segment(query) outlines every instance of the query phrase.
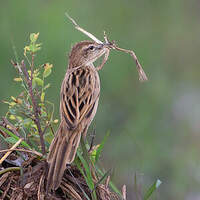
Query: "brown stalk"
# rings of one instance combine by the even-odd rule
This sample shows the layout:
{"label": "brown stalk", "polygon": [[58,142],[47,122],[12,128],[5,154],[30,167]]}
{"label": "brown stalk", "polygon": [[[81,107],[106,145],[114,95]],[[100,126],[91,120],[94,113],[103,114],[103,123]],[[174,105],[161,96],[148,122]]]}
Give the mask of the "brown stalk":
{"label": "brown stalk", "polygon": [[[32,73],[34,72],[31,72],[31,76],[30,78],[26,67],[24,61],[22,61],[21,64],[22,70],[26,80],[28,87],[29,94],[32,102],[34,113],[35,118],[33,119],[37,127],[40,138],[40,141],[43,155],[47,154],[46,153],[44,140],[40,122],[39,117],[39,108],[36,102],[35,97],[33,93],[32,84]],[[32,59],[32,63],[34,60],[34,56]]]}
{"label": "brown stalk", "polygon": [[61,186],[59,186],[73,197],[73,199],[79,200],[82,200],[82,198],[76,191],[73,187],[65,182],[66,183],[61,183]]}
{"label": "brown stalk", "polygon": [[105,188],[108,189],[109,184],[110,180],[110,176],[108,176],[105,183]]}
{"label": "brown stalk", "polygon": [[[4,136],[2,137],[7,137],[7,134],[3,131],[0,129],[0,134]],[[1,124],[0,126],[2,126]]]}
{"label": "brown stalk", "polygon": [[93,35],[79,26],[74,19],[69,16],[67,12],[64,14],[66,15],[69,20],[70,18],[70,20],[73,24],[75,28],[79,31],[83,33],[96,42],[100,44],[103,44],[103,42],[98,39]]}
{"label": "brown stalk", "polygon": [[123,200],[126,200],[126,185],[124,185],[123,184],[122,191]]}
{"label": "brown stalk", "polygon": [[121,48],[117,46],[116,45],[115,43],[111,43],[109,46],[111,47],[109,48],[115,49],[115,50],[124,52],[130,54],[136,63],[137,69],[139,75],[139,79],[141,82],[145,81],[149,80],[148,79],[140,63],[139,64],[139,60],[138,60],[136,55],[134,51]]}
{"label": "brown stalk", "polygon": [[105,42],[104,43],[100,40],[98,39],[92,34],[85,30],[77,24],[77,22],[66,13],[65,14],[67,17],[73,24],[76,29],[86,35],[94,41],[100,44],[104,44],[107,45],[108,49],[105,54],[104,58],[101,65],[96,68],[98,70],[102,69],[103,66],[107,60],[109,55],[109,50],[112,49],[119,51],[121,51],[130,54],[136,63],[137,69],[139,75],[139,79],[141,82],[145,81],[149,80],[148,79],[141,65],[138,60],[136,55],[134,51],[121,48],[116,45],[114,41],[112,42],[109,41],[107,36],[104,31],[104,38]]}
{"label": "brown stalk", "polygon": [[8,152],[0,159],[0,165],[1,165],[3,161],[7,158],[14,149],[22,142],[23,138],[21,138],[8,150],[10,151],[6,151]]}
{"label": "brown stalk", "polygon": [[17,151],[31,153],[36,155],[40,157],[44,156],[40,153],[34,150],[30,150],[22,149],[15,148],[13,149],[8,149],[0,150],[0,153],[8,152],[13,151]]}
{"label": "brown stalk", "polygon": [[11,129],[11,130],[16,136],[21,137],[19,133],[17,131],[15,126],[11,123],[4,117],[2,117],[2,120],[4,123],[2,126],[7,129],[8,129],[8,125]]}

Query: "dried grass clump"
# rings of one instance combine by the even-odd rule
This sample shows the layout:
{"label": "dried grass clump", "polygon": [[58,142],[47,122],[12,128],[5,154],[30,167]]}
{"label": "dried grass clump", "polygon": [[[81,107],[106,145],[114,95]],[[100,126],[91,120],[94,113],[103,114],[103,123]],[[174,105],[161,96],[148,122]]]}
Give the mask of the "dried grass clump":
{"label": "dried grass clump", "polygon": [[[23,163],[23,167],[9,167],[9,165],[6,161],[1,165],[5,166],[1,168],[0,175],[0,199],[7,200],[66,200],[70,199],[83,200],[87,200],[85,192],[89,198],[92,199],[90,190],[83,176],[77,167],[73,165],[67,167],[62,180],[60,187],[56,190],[54,194],[46,194],[45,189],[45,177],[47,166],[45,160],[40,160],[35,156],[30,156],[30,157],[27,161]],[[114,193],[110,191],[107,179],[104,183],[98,184],[96,190],[97,200],[103,200],[120,199],[120,197]],[[16,154],[13,153],[11,156],[17,158]]]}

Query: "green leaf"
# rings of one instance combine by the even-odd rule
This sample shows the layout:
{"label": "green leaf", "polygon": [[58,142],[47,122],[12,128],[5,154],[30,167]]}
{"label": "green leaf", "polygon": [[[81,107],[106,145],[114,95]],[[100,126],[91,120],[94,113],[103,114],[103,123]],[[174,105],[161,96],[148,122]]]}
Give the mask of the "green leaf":
{"label": "green leaf", "polygon": [[33,121],[29,118],[27,118],[22,121],[22,125],[26,128],[29,128],[32,122]]}
{"label": "green leaf", "polygon": [[[80,165],[79,161],[77,158],[75,161],[76,165],[84,177],[86,181],[87,179],[87,177],[86,177],[84,172]],[[78,184],[79,187],[83,193],[87,200],[91,200],[90,199],[86,193],[85,192],[83,188]],[[78,152],[77,151],[77,153],[78,153]]]}
{"label": "green leaf", "polygon": [[31,44],[29,46],[29,50],[32,52],[34,52],[35,47],[33,46],[35,45]]}
{"label": "green leaf", "polygon": [[[14,134],[3,127],[0,127],[0,129],[7,133],[10,137],[12,137],[16,139],[17,142],[20,138]],[[29,148],[30,149],[32,148],[24,141],[22,141],[21,144],[22,145],[25,147]]]}
{"label": "green leaf", "polygon": [[83,165],[84,169],[85,167],[86,174],[85,174],[83,169],[81,167],[79,162],[77,160],[76,164],[79,169],[84,177],[85,180],[87,184],[91,191],[92,199],[92,200],[96,200],[97,199],[93,181],[92,178],[92,177],[89,166],[88,167],[87,163],[83,157],[80,152],[77,151],[77,153],[78,157]]}
{"label": "green leaf", "polygon": [[53,65],[49,63],[45,63],[47,64],[44,64],[44,69],[43,76],[44,78],[48,77],[51,73],[52,72],[51,67],[52,69]]}
{"label": "green leaf", "polygon": [[81,137],[81,146],[83,153],[83,157],[85,158],[80,161],[85,163],[82,163],[84,166],[88,180],[89,185],[88,185],[92,192],[91,191],[92,199],[92,200],[96,200],[97,198],[96,193],[94,189],[94,184],[90,168],[90,163],[92,163],[88,154],[88,152],[86,148],[86,146],[84,142],[83,137]]}
{"label": "green leaf", "polygon": [[3,145],[0,147],[4,147],[2,148],[7,147],[7,144],[5,140],[7,138],[2,137],[4,136],[0,134],[0,145]]}
{"label": "green leaf", "polygon": [[34,149],[38,152],[42,153],[39,147],[38,148],[38,143],[35,142],[33,136],[31,136],[30,138],[29,136],[29,141],[31,145],[32,148],[30,149]]}
{"label": "green leaf", "polygon": [[99,146],[96,152],[95,162],[97,162],[98,161],[103,148],[105,143],[106,142],[108,137],[110,133],[111,132],[107,132],[106,135],[105,135],[103,140]]}
{"label": "green leaf", "polygon": [[47,68],[47,70],[46,68],[43,74],[43,75],[45,78],[49,76],[50,75],[52,71],[51,68]]}
{"label": "green leaf", "polygon": [[33,82],[34,80],[35,82],[38,86],[43,86],[44,82],[43,80],[37,77],[33,78]]}
{"label": "green leaf", "polygon": [[50,83],[48,83],[44,88],[44,90],[48,89],[50,87]]}
{"label": "green leaf", "polygon": [[43,45],[41,43],[39,44],[37,44],[33,46],[33,48],[32,52],[34,53],[40,50],[42,48],[39,46]]}
{"label": "green leaf", "polygon": [[26,57],[26,52],[29,52],[34,53],[41,49],[41,44],[36,44],[37,38],[38,40],[39,33],[31,33],[30,36],[30,45],[29,46],[25,46],[24,50],[24,54]]}
{"label": "green leaf", "polygon": [[31,33],[30,36],[30,40],[33,44],[34,43],[36,42],[39,35],[39,33],[35,34],[36,33]]}
{"label": "green leaf", "polygon": [[36,86],[36,82],[34,78],[32,81],[32,88],[33,90]]}
{"label": "green leaf", "polygon": [[41,102],[44,102],[45,92],[42,92],[41,97]]}
{"label": "green leaf", "polygon": [[158,180],[155,181],[150,187],[147,191],[144,196],[144,200],[148,200],[149,198],[156,189],[160,186],[162,182],[158,179]]}
{"label": "green leaf", "polygon": [[83,174],[85,178],[89,188],[91,189],[89,190],[93,190],[94,188],[94,184],[92,178],[91,171],[90,173],[90,168],[87,162],[83,157],[81,154],[82,153],[77,152],[77,154],[80,160],[81,160],[81,164],[82,163],[86,173],[86,177],[85,174]]}
{"label": "green leaf", "polygon": [[10,108],[9,110],[10,114],[16,115],[14,114],[16,114],[16,110],[14,108]]}
{"label": "green leaf", "polygon": [[5,137],[5,140],[7,143],[14,144],[18,141],[16,138],[11,137],[7,137],[6,139]]}

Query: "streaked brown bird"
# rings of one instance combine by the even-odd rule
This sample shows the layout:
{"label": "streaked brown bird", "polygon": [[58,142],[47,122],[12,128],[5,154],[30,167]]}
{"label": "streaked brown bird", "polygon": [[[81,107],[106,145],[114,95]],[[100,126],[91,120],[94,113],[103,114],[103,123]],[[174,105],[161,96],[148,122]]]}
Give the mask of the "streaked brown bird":
{"label": "streaked brown bird", "polygon": [[102,67],[105,62],[99,67],[95,68],[93,64],[96,60],[104,54],[108,57],[109,50],[106,45],[97,43],[92,41],[83,41],[78,43],[73,47],[69,56],[69,62],[66,74],[62,83],[60,95],[60,110],[61,122],[58,129],[56,134],[50,146],[49,152],[47,160],[49,167],[48,175],[47,180],[47,191],[56,190],[59,186],[67,164],[71,164],[74,160],[81,136],[85,137],[89,126],[95,116],[98,105],[99,98],[100,92],[100,82],[97,68],[98,70]]}

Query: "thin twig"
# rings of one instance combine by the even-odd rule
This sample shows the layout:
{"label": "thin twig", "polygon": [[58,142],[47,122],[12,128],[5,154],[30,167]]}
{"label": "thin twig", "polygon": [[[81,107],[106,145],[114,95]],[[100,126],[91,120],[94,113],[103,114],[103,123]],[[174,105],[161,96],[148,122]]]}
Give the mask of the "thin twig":
{"label": "thin twig", "polygon": [[109,41],[107,36],[104,30],[104,37],[105,43],[104,43],[98,39],[92,34],[80,27],[73,18],[71,18],[66,12],[65,14],[67,17],[73,24],[76,29],[86,35],[90,38],[96,42],[100,44],[104,44],[108,49],[105,53],[105,55],[104,59],[102,63],[99,67],[95,68],[98,70],[102,69],[103,66],[107,60],[109,55],[109,50],[112,49],[119,51],[121,51],[130,54],[136,63],[137,69],[139,76],[139,80],[142,81],[147,81],[148,79],[142,67],[137,58],[136,54],[132,50],[128,50],[121,48],[116,45],[114,41],[112,42]]}
{"label": "thin twig", "polygon": [[32,54],[32,58],[31,67],[31,74],[30,78],[31,84],[32,85],[33,76],[34,70],[33,72],[34,64],[34,54]]}
{"label": "thin twig", "polygon": [[66,169],[68,170],[70,174],[73,178],[75,182],[81,191],[86,195],[87,195],[84,190],[78,182],[74,176],[70,169]]}
{"label": "thin twig", "polygon": [[0,175],[1,175],[7,172],[11,171],[15,171],[20,170],[20,167],[11,167],[4,169],[0,171]]}
{"label": "thin twig", "polygon": [[126,185],[124,185],[123,184],[122,191],[123,200],[126,200]]}
{"label": "thin twig", "polygon": [[91,135],[91,140],[90,147],[88,151],[88,153],[91,153],[93,151],[94,141],[96,134],[96,130],[94,129],[92,134]]}
{"label": "thin twig", "polygon": [[1,197],[1,199],[5,199],[5,198],[7,195],[8,191],[9,191],[12,180],[13,179],[9,179],[7,185],[6,183],[6,187]]}
{"label": "thin twig", "polygon": [[39,109],[34,96],[32,87],[32,83],[27,70],[25,64],[23,60],[21,63],[21,64],[23,71],[24,75],[26,78],[27,83],[30,97],[33,105],[34,115],[35,116],[34,121],[37,127],[40,138],[40,141],[43,155],[47,154],[46,153],[44,140],[43,135],[43,134],[40,123],[38,111],[39,111]]}
{"label": "thin twig", "polygon": [[54,132],[51,122],[50,124],[50,128],[54,136],[55,136],[55,130]]}
{"label": "thin twig", "polygon": [[40,200],[44,199],[44,195],[42,191],[42,187],[44,187],[44,182],[45,176],[43,172],[42,175],[41,175],[38,187],[38,191],[37,196],[38,196],[38,200]]}
{"label": "thin twig", "polygon": [[31,150],[21,149],[16,148],[14,149],[11,150],[11,149],[0,150],[0,153],[8,152],[13,151],[17,151],[31,153],[36,155],[40,157],[42,157],[44,156],[40,153],[34,150]]}
{"label": "thin twig", "polygon": [[104,32],[104,39],[107,44],[109,43],[108,38],[105,31]]}
{"label": "thin twig", "polygon": [[0,133],[2,134],[4,138],[8,136],[7,135],[4,131],[0,129]]}
{"label": "thin twig", "polygon": [[72,22],[76,29],[83,33],[96,42],[100,44],[103,44],[103,42],[98,39],[93,35],[79,26],[74,19],[69,16],[67,12],[65,14],[70,21]]}
{"label": "thin twig", "polygon": [[11,123],[4,117],[2,117],[3,122],[5,123],[6,127],[4,126],[7,130],[9,128],[7,126],[11,127],[11,130],[16,136],[21,137],[19,133],[17,131],[15,126]]}
{"label": "thin twig", "polygon": [[23,75],[23,73],[21,67],[18,62],[16,63],[12,60],[11,59],[11,64],[18,70],[19,74],[22,79],[22,84],[26,92],[28,93],[28,90],[26,85],[25,82]]}
{"label": "thin twig", "polygon": [[[8,178],[10,174],[10,172],[6,173],[5,172],[2,176],[1,174],[0,181],[0,189],[1,187],[5,182]],[[3,168],[2,170],[4,170]],[[1,188],[0,190],[1,192]]]}
{"label": "thin twig", "polygon": [[105,188],[108,189],[109,184],[110,180],[110,176],[108,176],[105,183]]}
{"label": "thin twig", "polygon": [[110,51],[109,49],[106,49],[103,60],[100,66],[96,67],[97,72],[98,71],[101,70],[108,59]]}
{"label": "thin twig", "polygon": [[136,55],[134,51],[121,48],[116,45],[115,41],[110,42],[108,39],[108,38],[105,31],[104,32],[104,39],[109,48],[119,51],[120,51],[130,54],[136,63],[137,68],[139,76],[139,80],[142,81],[147,81],[148,79],[141,65],[138,60]]}
{"label": "thin twig", "polygon": [[19,113],[23,115],[28,118],[29,118],[34,121],[34,119],[31,114],[27,114],[22,111],[19,111]]}
{"label": "thin twig", "polygon": [[116,46],[116,44],[114,44],[110,45],[114,48],[113,49],[127,53],[129,53],[135,61],[136,63],[137,68],[139,76],[139,80],[142,81],[147,81],[148,79],[142,67],[137,58],[136,53],[135,55],[134,51],[130,50],[127,50]]}
{"label": "thin twig", "polygon": [[49,121],[43,130],[42,135],[44,135],[47,129],[50,125],[50,123]]}
{"label": "thin twig", "polygon": [[67,191],[67,193],[69,193],[71,197],[72,195],[72,198],[78,200],[82,200],[82,198],[78,193],[77,191],[76,193],[76,191],[72,186],[65,182],[64,184],[62,181],[61,186],[61,188]]}
{"label": "thin twig", "polygon": [[8,157],[13,150],[14,149],[22,142],[23,138],[20,138],[10,149],[0,160],[0,166],[4,160]]}

